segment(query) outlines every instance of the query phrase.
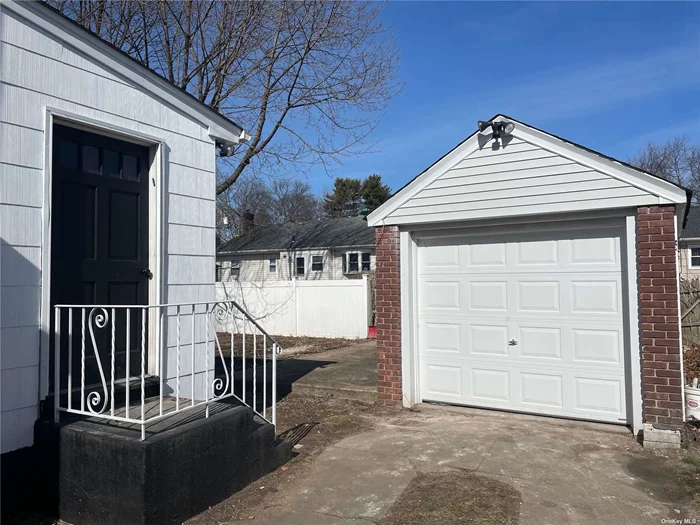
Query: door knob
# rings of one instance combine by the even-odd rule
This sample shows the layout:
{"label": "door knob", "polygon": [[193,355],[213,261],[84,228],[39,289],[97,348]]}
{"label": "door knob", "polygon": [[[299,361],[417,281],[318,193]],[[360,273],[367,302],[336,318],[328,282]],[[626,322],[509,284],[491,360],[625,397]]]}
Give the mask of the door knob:
{"label": "door knob", "polygon": [[151,280],[153,277],[153,273],[147,268],[145,268],[140,270],[141,275],[145,276],[147,279]]}
{"label": "door knob", "polygon": [[515,338],[511,338],[508,343],[511,346],[513,346],[517,345],[517,340]]}

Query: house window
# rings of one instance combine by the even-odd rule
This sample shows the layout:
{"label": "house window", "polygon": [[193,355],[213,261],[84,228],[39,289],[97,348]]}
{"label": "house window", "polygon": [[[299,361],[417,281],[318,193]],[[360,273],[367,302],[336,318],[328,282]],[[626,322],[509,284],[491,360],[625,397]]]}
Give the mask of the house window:
{"label": "house window", "polygon": [[359,254],[355,252],[356,253],[349,253],[348,256],[348,273],[352,273],[360,271],[359,270]]}
{"label": "house window", "polygon": [[691,247],[690,250],[690,266],[694,268],[696,267],[700,267],[700,247]]}
{"label": "house window", "polygon": [[319,255],[316,255],[312,256],[312,263],[311,270],[319,272],[323,270],[323,256]]}
{"label": "house window", "polygon": [[221,282],[222,280],[222,268],[221,263],[217,262],[215,266],[215,281],[217,282]]}
{"label": "house window", "polygon": [[240,274],[240,261],[231,261],[231,266],[230,271],[229,280],[239,280]]}
{"label": "house window", "polygon": [[277,260],[274,258],[270,258],[269,261],[269,272],[272,273],[276,273],[277,269]]}
{"label": "house window", "polygon": [[368,253],[362,253],[361,256],[361,270],[364,271],[370,271],[370,254]]}
{"label": "house window", "polygon": [[304,257],[297,257],[296,259],[295,274],[297,276],[302,276],[302,278],[305,274],[305,262]]}
{"label": "house window", "polygon": [[343,274],[360,273],[360,271],[370,271],[370,254],[362,252],[348,252],[343,254],[342,263],[342,270]]}

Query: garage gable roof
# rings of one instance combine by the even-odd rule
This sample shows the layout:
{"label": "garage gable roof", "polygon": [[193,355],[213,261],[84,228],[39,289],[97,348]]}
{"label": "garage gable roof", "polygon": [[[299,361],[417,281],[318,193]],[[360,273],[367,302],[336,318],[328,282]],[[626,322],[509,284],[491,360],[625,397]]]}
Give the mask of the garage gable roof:
{"label": "garage gable roof", "polygon": [[495,141],[490,132],[475,132],[397,192],[392,198],[367,217],[369,226],[444,222],[484,218],[669,204],[686,204],[690,194],[681,187],[615,159],[527,125],[505,115],[497,115],[491,121],[507,120],[516,124],[513,133]]}

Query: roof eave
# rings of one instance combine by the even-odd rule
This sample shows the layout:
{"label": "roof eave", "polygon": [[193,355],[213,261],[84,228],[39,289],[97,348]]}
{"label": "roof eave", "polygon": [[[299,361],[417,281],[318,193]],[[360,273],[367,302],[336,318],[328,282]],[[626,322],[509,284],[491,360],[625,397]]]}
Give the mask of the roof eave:
{"label": "roof eave", "polygon": [[374,248],[375,244],[351,244],[353,245],[333,246],[300,247],[294,248],[271,248],[251,250],[221,251],[217,251],[216,255],[239,255],[262,254],[283,251],[294,251],[317,250],[351,249],[354,248]]}
{"label": "roof eave", "polygon": [[[211,139],[233,144],[249,141],[250,136],[244,129],[182,90],[171,84],[159,75],[134,60],[87,30],[76,31],[75,23],[41,2],[22,2],[15,0],[3,1],[3,6],[55,36],[72,47],[96,59],[106,67],[158,97],[177,111],[181,112],[207,128]],[[138,70],[138,75],[133,75],[134,70]]]}

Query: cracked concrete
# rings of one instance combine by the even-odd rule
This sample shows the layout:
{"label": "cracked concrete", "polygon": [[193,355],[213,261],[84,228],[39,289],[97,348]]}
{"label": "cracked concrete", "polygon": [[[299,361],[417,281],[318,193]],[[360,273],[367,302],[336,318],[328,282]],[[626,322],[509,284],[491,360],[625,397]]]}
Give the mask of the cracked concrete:
{"label": "cracked concrete", "polygon": [[346,438],[326,449],[298,485],[279,498],[279,504],[271,514],[260,516],[260,523],[335,525],[377,523],[383,518],[413,478],[419,473],[459,469],[509,484],[521,493],[520,524],[551,524],[611,522],[625,524],[660,523],[662,519],[685,517],[679,513],[683,491],[676,473],[670,467],[673,463],[642,449],[624,427],[577,422],[478,410],[425,406],[379,423],[375,429]]}

